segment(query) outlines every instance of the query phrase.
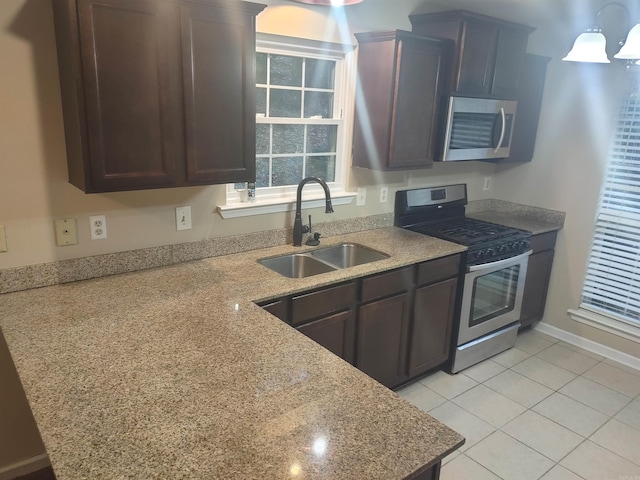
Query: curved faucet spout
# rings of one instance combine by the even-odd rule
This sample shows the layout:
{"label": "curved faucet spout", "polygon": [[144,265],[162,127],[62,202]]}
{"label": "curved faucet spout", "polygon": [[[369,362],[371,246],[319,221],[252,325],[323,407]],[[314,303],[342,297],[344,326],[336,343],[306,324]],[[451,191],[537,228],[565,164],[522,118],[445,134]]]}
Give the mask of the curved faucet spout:
{"label": "curved faucet spout", "polygon": [[293,246],[302,246],[302,241],[303,229],[301,217],[302,191],[304,185],[310,182],[315,182],[321,185],[324,191],[326,204],[325,213],[333,213],[333,210],[330,193],[329,189],[325,181],[317,177],[305,177],[299,184],[297,189],[296,206],[293,234]]}

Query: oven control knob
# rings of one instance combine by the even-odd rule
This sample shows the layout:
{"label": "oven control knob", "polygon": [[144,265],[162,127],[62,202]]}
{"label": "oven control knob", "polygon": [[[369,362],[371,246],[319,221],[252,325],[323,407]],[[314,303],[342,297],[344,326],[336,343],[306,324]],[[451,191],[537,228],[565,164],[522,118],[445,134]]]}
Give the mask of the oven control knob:
{"label": "oven control knob", "polygon": [[481,260],[484,259],[485,255],[485,252],[481,250],[475,253],[475,257],[477,260]]}
{"label": "oven control knob", "polygon": [[492,248],[488,248],[486,253],[488,257],[492,257],[494,254],[494,250]]}

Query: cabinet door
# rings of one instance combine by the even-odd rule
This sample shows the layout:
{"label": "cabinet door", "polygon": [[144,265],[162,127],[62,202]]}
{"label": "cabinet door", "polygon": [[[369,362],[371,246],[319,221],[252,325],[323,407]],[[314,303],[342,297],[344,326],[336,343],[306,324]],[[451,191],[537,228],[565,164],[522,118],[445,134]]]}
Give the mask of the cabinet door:
{"label": "cabinet door", "polygon": [[386,386],[391,387],[398,385],[405,379],[404,368],[408,322],[410,311],[410,295],[406,293],[383,300],[360,306],[358,313],[357,328],[358,334],[355,366],[362,371]]}
{"label": "cabinet door", "polygon": [[298,327],[297,330],[338,356],[350,363],[353,364],[354,360],[355,324],[355,315],[353,309],[332,315]]}
{"label": "cabinet door", "polygon": [[353,165],[378,170],[430,167],[434,159],[443,91],[448,81],[449,69],[448,59],[452,45],[450,41],[422,37],[401,31],[358,33],[358,80],[353,145]]}
{"label": "cabinet door", "polygon": [[521,31],[506,29],[500,29],[497,46],[495,64],[491,89],[491,95],[500,98],[517,98],[518,84],[528,41],[528,34]]}
{"label": "cabinet door", "polygon": [[185,126],[187,150],[187,180],[189,184],[226,183],[255,180],[255,79],[254,62],[255,40],[255,17],[235,8],[190,5],[181,7],[181,24],[183,68],[185,95]]}
{"label": "cabinet door", "polygon": [[531,255],[528,262],[526,281],[523,296],[520,321],[524,327],[538,321],[542,318],[544,311],[551,272],[554,255],[554,250],[549,250]]}
{"label": "cabinet door", "polygon": [[398,44],[397,69],[397,80],[394,92],[394,108],[391,123],[391,136],[388,168],[406,168],[425,167],[431,165],[435,156],[436,136],[443,86],[447,66],[445,58],[443,44],[416,38],[407,37],[400,40]]}
{"label": "cabinet door", "polygon": [[486,95],[490,94],[494,67],[496,47],[498,40],[498,29],[494,24],[471,21],[464,21],[464,41],[460,48],[459,72],[455,88],[458,93],[481,95]]}
{"label": "cabinet door", "polygon": [[518,103],[511,143],[510,156],[502,161],[522,162],[529,161],[533,158],[546,76],[547,65],[551,58],[541,56],[526,54],[518,85],[517,99]]}
{"label": "cabinet door", "polygon": [[171,19],[170,5],[144,0],[78,0],[78,15],[83,74],[86,124],[78,127],[87,134],[89,152],[84,152],[84,168],[79,163],[70,168],[70,179],[82,182],[78,177],[86,176],[86,192],[124,190],[151,187],[172,186],[176,181],[176,161],[180,162],[185,157],[182,149],[180,91],[175,47],[177,30]]}
{"label": "cabinet door", "polygon": [[410,338],[408,368],[408,376],[412,377],[429,370],[447,361],[449,355],[451,335],[457,286],[457,277],[442,282],[417,289],[414,302],[413,319]]}

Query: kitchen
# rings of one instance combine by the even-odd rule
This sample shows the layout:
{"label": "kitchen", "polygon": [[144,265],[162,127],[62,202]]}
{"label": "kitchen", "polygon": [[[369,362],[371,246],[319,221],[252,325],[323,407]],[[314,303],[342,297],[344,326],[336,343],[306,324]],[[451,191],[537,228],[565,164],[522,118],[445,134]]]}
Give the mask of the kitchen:
{"label": "kitchen", "polygon": [[[62,260],[281,229],[292,225],[292,212],[254,216],[250,219],[222,219],[215,208],[225,202],[225,188],[213,186],[89,195],[68,184],[59,85],[51,9],[47,1],[14,1],[4,3],[2,48],[5,65],[3,96],[3,143],[6,147],[1,183],[0,220],[6,229],[8,252],[0,254],[0,269],[10,269]],[[577,306],[611,130],[626,77],[620,66],[589,66],[560,63],[577,31],[590,21],[599,4],[578,12],[558,12],[540,7],[522,13],[522,7],[486,2],[481,12],[536,26],[537,30],[530,37],[528,51],[552,57],[548,72],[534,161],[523,165],[496,165],[477,162],[435,165],[433,169],[379,174],[358,168],[350,171],[348,190],[366,187],[369,200],[363,208],[353,204],[336,207],[331,221],[392,212],[393,202],[378,203],[380,185],[388,185],[391,197],[394,190],[427,185],[467,183],[472,201],[493,198],[567,212],[565,224],[559,235],[544,323],[635,357],[640,356],[637,343],[573,322],[566,311]],[[343,43],[338,25],[339,19],[325,9],[273,1],[258,17],[258,32]],[[411,30],[407,15],[437,6],[416,1],[392,2],[369,0],[344,11],[352,33],[400,28]],[[79,244],[67,247],[56,247],[52,225],[54,218],[78,218]],[[109,238],[103,242],[89,240],[89,215],[106,214]],[[193,230],[175,230],[174,207],[191,204]],[[316,222],[325,221],[325,215],[320,209],[311,211]],[[490,177],[491,188],[484,191],[485,177]]]}

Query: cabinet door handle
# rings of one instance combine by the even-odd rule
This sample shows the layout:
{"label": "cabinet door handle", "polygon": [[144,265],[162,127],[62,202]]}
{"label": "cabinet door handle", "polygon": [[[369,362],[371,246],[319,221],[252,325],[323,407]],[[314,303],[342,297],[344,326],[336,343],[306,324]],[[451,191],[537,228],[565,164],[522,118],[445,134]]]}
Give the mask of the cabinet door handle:
{"label": "cabinet door handle", "polygon": [[493,152],[495,155],[501,147],[503,141],[505,136],[506,130],[506,120],[505,111],[503,107],[501,107],[500,110],[501,120],[502,124],[501,133],[499,139],[495,148]]}

